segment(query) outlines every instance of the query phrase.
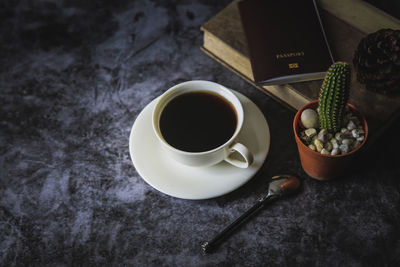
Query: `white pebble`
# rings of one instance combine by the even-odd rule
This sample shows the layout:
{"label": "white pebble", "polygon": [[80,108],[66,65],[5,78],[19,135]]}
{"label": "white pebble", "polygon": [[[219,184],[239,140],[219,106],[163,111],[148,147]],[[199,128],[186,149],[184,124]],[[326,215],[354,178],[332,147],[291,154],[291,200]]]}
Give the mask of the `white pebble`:
{"label": "white pebble", "polygon": [[335,135],[335,139],[339,141],[343,140],[342,139],[342,133],[341,132],[337,132]]}
{"label": "white pebble", "polygon": [[327,142],[328,138],[327,134],[328,134],[327,130],[326,129],[322,129],[318,134],[318,138],[317,136],[318,140],[319,140],[324,143]]}
{"label": "white pebble", "polygon": [[348,131],[348,129],[346,128],[342,128],[341,131],[341,133],[347,133]]}
{"label": "white pebble", "polygon": [[349,145],[352,143],[353,143],[353,139],[343,139],[342,142],[342,144]]}
{"label": "white pebble", "polygon": [[311,150],[316,151],[316,149],[315,145],[311,144],[308,146]]}
{"label": "white pebble", "polygon": [[315,139],[314,141],[314,145],[315,145],[318,152],[322,152],[321,151],[323,148],[323,144],[319,139]]}
{"label": "white pebble", "polygon": [[326,149],[325,148],[321,150],[321,154],[329,155],[331,153]]}
{"label": "white pebble", "polygon": [[312,137],[317,134],[317,132],[315,128],[310,128],[306,130],[305,129],[305,133],[307,137]]}
{"label": "white pebble", "polygon": [[309,143],[314,143],[314,140],[317,139],[317,135],[314,135],[312,138],[311,142]]}
{"label": "white pebble", "polygon": [[355,138],[359,137],[360,136],[359,131],[358,129],[353,129],[351,132],[352,136]]}
{"label": "white pebble", "polygon": [[339,147],[342,153],[343,154],[344,154],[348,153],[350,149],[348,144],[341,144]]}
{"label": "white pebble", "polygon": [[352,121],[354,120],[350,120],[347,125],[347,129],[351,131],[352,130],[356,128],[356,124]]}
{"label": "white pebble", "polygon": [[356,140],[361,142],[362,141],[364,140],[364,135],[359,136],[361,137],[356,138]]}
{"label": "white pebble", "polygon": [[338,148],[334,148],[331,152],[331,155],[336,155],[340,154],[340,150]]}
{"label": "white pebble", "polygon": [[340,141],[334,138],[333,137],[330,141],[331,145],[332,143],[333,148],[338,148],[340,143]]}
{"label": "white pebble", "polygon": [[306,109],[302,112],[301,117],[301,121],[304,127],[307,128],[318,128],[319,121],[318,119],[318,115],[316,111],[312,109]]}

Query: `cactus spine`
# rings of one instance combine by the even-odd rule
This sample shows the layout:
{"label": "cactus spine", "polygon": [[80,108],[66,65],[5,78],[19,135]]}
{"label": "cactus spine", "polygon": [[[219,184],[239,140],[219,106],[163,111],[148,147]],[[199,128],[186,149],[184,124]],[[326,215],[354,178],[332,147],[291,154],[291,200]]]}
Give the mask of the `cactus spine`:
{"label": "cactus spine", "polygon": [[320,124],[321,128],[325,129],[329,132],[334,133],[339,131],[341,127],[341,122],[344,114],[344,110],[348,100],[350,87],[350,66],[345,62],[336,62],[330,66],[320,90],[319,101],[319,110]]}

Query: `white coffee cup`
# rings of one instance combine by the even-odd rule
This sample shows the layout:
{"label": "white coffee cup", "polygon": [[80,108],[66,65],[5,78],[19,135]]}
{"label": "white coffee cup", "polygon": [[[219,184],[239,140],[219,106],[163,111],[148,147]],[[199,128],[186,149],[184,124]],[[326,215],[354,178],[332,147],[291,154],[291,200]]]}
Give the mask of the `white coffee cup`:
{"label": "white coffee cup", "polygon": [[[241,103],[234,93],[222,85],[208,81],[195,80],[181,83],[172,87],[159,97],[152,114],[152,122],[154,132],[168,156],[185,165],[200,167],[210,166],[218,163],[224,160],[233,165],[240,168],[247,168],[253,163],[253,155],[245,145],[236,141],[243,125],[244,115],[244,111]],[[236,128],[232,136],[223,144],[211,150],[199,152],[189,152],[177,149],[169,144],[164,138],[160,129],[160,118],[164,108],[171,100],[180,95],[187,93],[198,91],[204,91],[216,94],[231,104],[236,113],[237,119]]]}

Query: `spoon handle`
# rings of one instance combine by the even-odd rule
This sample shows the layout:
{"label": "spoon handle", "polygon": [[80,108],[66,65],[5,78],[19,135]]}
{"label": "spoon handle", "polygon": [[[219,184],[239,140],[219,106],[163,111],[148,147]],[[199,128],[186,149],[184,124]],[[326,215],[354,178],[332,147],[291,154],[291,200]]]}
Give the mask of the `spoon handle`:
{"label": "spoon handle", "polygon": [[218,245],[225,239],[231,235],[235,230],[252,216],[260,210],[261,210],[265,203],[269,202],[275,198],[272,196],[267,196],[269,197],[262,198],[254,205],[243,214],[234,221],[219,233],[210,241],[202,244],[202,248],[205,253],[209,252]]}

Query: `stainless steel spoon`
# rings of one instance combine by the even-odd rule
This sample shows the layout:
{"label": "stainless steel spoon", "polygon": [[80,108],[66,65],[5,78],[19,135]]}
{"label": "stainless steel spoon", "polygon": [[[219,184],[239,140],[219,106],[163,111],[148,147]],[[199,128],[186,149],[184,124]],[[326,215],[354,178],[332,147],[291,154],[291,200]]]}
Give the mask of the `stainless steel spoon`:
{"label": "stainless steel spoon", "polygon": [[284,196],[294,192],[300,187],[301,182],[297,177],[290,175],[278,175],[273,177],[269,185],[268,191],[267,195],[259,199],[255,205],[248,210],[228,226],[218,234],[210,241],[202,244],[202,248],[205,253],[207,253],[214,249],[218,245],[225,239],[232,234],[235,229],[242,224],[249,218],[264,207],[265,205],[282,196]]}

